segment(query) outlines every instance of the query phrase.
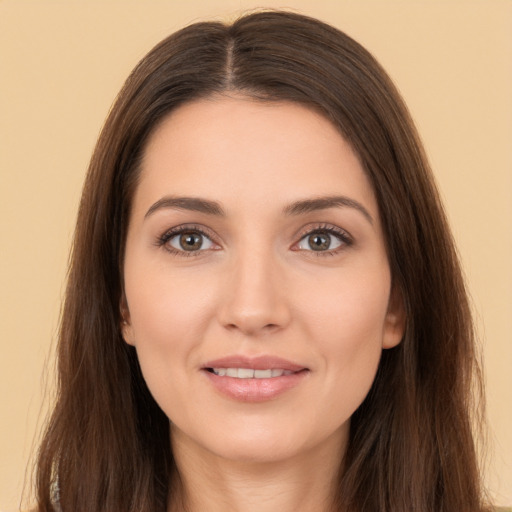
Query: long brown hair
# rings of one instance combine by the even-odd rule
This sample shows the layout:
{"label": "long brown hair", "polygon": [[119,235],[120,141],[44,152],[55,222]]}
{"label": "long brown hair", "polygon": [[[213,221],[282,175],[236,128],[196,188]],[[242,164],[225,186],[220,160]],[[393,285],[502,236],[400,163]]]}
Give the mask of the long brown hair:
{"label": "long brown hair", "polygon": [[351,420],[351,433],[334,509],[349,512],[474,512],[484,510],[472,430],[473,392],[481,384],[469,305],[454,245],[421,143],[402,99],[382,68],[364,48],[340,31],[317,20],[288,12],[265,11],[249,14],[228,25],[215,22],[193,24],[162,41],[139,63],[124,85],[108,117],[92,157],[79,210],[58,347],[58,399],[40,450],[37,471],[37,498],[40,512],[55,510],[57,501],[64,512],[162,512],[166,510],[174,477],[168,420],[148,392],[134,350],[121,338],[122,261],[128,216],[146,140],[162,118],[178,105],[216,93],[232,91],[265,101],[294,101],[315,108],[333,122],[356,151],[372,183],[378,201],[394,284],[401,291],[407,314],[406,334],[398,347],[384,351],[373,387]]}

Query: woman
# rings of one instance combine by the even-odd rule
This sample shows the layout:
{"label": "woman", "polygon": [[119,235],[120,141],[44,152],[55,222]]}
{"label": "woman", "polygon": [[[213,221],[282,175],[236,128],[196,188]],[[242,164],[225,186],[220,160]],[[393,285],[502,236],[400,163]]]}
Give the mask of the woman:
{"label": "woman", "polygon": [[260,12],[243,17],[231,25],[200,23],[187,27],[157,45],[131,73],[110,114],[93,155],[80,207],[59,343],[59,397],[40,451],[37,482],[39,510],[88,511],[306,510],[325,511],[485,511],[471,428],[471,390],[480,385],[468,302],[454,246],[421,144],[405,107],[391,81],[367,51],[344,34],[316,20],[292,13]]}

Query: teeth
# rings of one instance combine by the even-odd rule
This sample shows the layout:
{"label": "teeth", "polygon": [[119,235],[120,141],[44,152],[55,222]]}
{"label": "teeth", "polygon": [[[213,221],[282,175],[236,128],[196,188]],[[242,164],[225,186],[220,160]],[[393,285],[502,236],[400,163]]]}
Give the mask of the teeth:
{"label": "teeth", "polygon": [[268,369],[270,370],[255,370],[254,373],[254,377],[257,378],[271,378],[272,376],[272,370]]}
{"label": "teeth", "polygon": [[238,370],[234,370],[238,372],[237,378],[247,379],[254,378],[255,371],[251,369],[247,369],[239,368]]}
{"label": "teeth", "polygon": [[244,379],[260,379],[284,376],[293,374],[293,372],[288,370],[278,369],[274,369],[258,370],[243,368],[212,368],[213,372],[214,373],[219,376],[224,376],[237,378]]}

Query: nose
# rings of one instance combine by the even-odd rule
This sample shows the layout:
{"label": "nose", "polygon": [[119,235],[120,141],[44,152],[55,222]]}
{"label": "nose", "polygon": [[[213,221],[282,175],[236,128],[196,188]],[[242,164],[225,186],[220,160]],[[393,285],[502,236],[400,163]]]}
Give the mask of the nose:
{"label": "nose", "polygon": [[257,337],[283,329],[290,323],[291,315],[287,293],[284,272],[270,251],[252,251],[248,250],[237,256],[232,264],[223,286],[224,290],[223,300],[218,312],[218,318],[223,327],[231,331],[236,331],[248,336]]}

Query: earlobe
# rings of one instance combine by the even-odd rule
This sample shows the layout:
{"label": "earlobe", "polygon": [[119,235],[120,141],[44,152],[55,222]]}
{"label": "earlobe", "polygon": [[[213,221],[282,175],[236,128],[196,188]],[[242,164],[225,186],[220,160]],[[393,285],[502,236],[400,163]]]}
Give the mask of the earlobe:
{"label": "earlobe", "polygon": [[130,315],[127,304],[126,305],[126,300],[123,295],[123,299],[121,301],[120,308],[121,324],[120,328],[122,336],[125,342],[130,345],[135,346],[135,342],[133,332]]}
{"label": "earlobe", "polygon": [[386,315],[382,347],[386,349],[392,348],[396,346],[401,342],[405,332],[406,322],[406,316],[404,303],[402,293],[397,287],[393,287],[390,298]]}
{"label": "earlobe", "polygon": [[121,330],[122,336],[125,342],[130,345],[135,346],[135,343],[133,333],[132,324],[125,320],[123,320],[121,326]]}

